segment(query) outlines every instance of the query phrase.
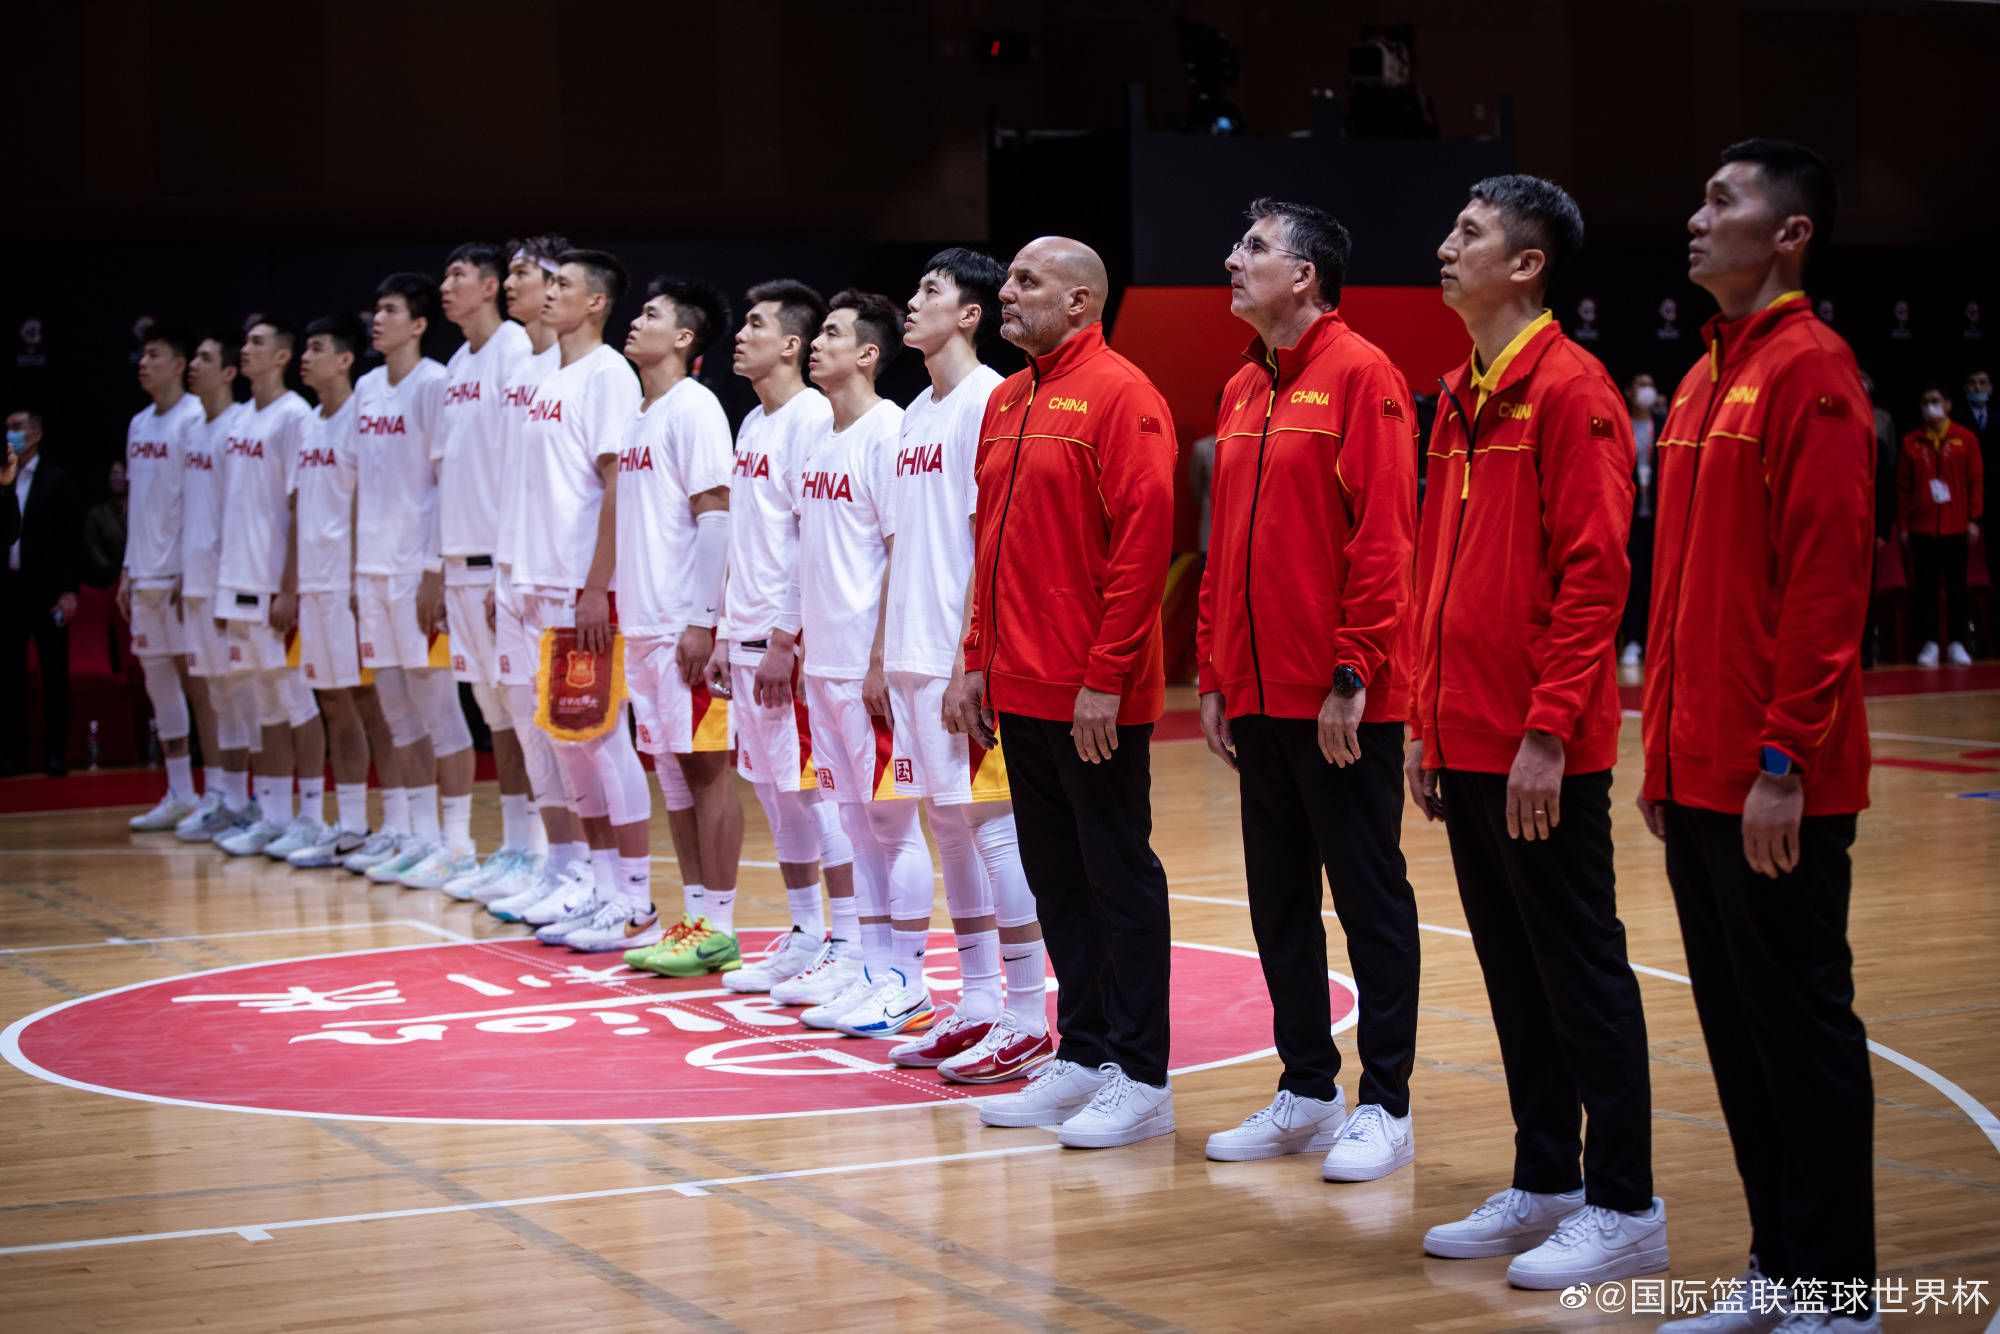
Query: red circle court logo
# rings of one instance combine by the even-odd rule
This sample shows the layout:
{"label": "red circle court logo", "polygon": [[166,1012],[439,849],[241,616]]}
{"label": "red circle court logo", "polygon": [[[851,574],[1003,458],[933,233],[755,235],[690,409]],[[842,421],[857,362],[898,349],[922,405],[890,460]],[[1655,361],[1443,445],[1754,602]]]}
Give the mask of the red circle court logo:
{"label": "red circle court logo", "polygon": [[[641,1122],[812,1115],[951,1103],[1007,1090],[946,1084],[933,1071],[898,1069],[887,1058],[889,1043],[810,1030],[766,996],[730,993],[716,977],[676,980],[630,970],[615,956],[562,955],[529,939],[369,950],[245,965],[142,983],[62,1003],[15,1022],[0,1038],[0,1054],[30,1074],[69,1086],[134,1099],[283,1115],[478,1123]],[[1247,952],[1176,943],[1173,948],[1172,1020],[1177,1073],[1253,1059],[1269,1052],[1271,1016],[1258,960]],[[934,934],[928,976],[940,999],[954,999],[959,986],[951,937]],[[1329,974],[1336,1032],[1354,1022],[1355,995],[1350,982]],[[767,946],[776,931],[743,931],[745,950]]]}

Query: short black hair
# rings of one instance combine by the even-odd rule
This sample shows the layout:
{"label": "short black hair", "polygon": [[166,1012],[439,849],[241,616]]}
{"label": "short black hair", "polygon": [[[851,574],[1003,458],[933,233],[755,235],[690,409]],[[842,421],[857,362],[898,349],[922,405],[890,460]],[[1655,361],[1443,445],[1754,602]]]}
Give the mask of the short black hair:
{"label": "short black hair", "polygon": [[471,264],[483,274],[499,281],[505,278],[508,259],[497,246],[482,242],[468,242],[455,247],[447,257],[446,266],[462,261]]}
{"label": "short black hair", "polygon": [[783,332],[798,337],[801,345],[801,362],[804,358],[804,349],[818,334],[827,310],[827,304],[818,291],[799,281],[779,278],[752,286],[746,294],[747,305],[751,306],[768,301],[779,304],[779,324]]}
{"label": "short black hair", "polygon": [[368,341],[365,327],[357,316],[350,314],[334,314],[316,318],[306,326],[305,332],[308,339],[316,335],[325,335],[331,339],[337,351],[351,353],[359,357]]}
{"label": "short black hair", "polygon": [[715,340],[730,327],[732,315],[727,299],[714,286],[698,279],[659,275],[649,280],[646,289],[646,301],[664,297],[674,308],[676,320],[693,335],[687,359],[690,368],[713,345]]}
{"label": "short black hair", "polygon": [[272,331],[274,342],[288,351],[296,351],[298,340],[296,328],[287,321],[279,317],[270,315],[259,315],[245,331],[246,336],[253,329],[259,325],[268,326]]}
{"label": "short black hair", "polygon": [[1954,401],[1952,393],[1942,382],[1935,380],[1929,380],[1924,383],[1918,394],[1919,400],[1933,392],[1948,401]]}
{"label": "short black hair", "polygon": [[849,288],[837,293],[829,303],[829,310],[849,309],[855,311],[855,330],[858,343],[876,345],[879,354],[874,373],[878,377],[898,356],[903,347],[902,328],[902,311],[885,295]]}
{"label": "short black hair", "polygon": [[376,289],[377,298],[394,295],[402,298],[411,319],[429,320],[435,311],[438,295],[438,285],[435,280],[423,274],[412,272],[397,272],[383,279]]}
{"label": "short black hair", "polygon": [[1810,219],[1814,227],[1807,254],[1820,253],[1832,236],[1838,212],[1838,192],[1832,168],[1818,154],[1798,143],[1768,138],[1750,138],[1725,147],[1720,158],[1722,165],[1745,162],[1758,166],[1768,195],[1779,217],[1802,214]]}
{"label": "short black hair", "polygon": [[1288,247],[1314,265],[1320,298],[1331,308],[1339,304],[1352,246],[1350,234],[1333,215],[1317,207],[1260,196],[1251,202],[1245,214],[1253,222],[1269,217],[1281,218],[1287,226]]}
{"label": "short black hair", "polygon": [[141,348],[152,343],[160,343],[168,347],[170,351],[184,361],[190,359],[194,346],[193,334],[185,325],[167,321],[154,321],[147,328],[140,342]]}
{"label": "short black hair", "polygon": [[1487,203],[1499,213],[1507,245],[1514,252],[1535,248],[1544,254],[1543,278],[1537,295],[1546,293],[1557,271],[1584,244],[1584,220],[1573,198],[1556,183],[1524,173],[1483,178],[1471,187],[1469,198]]}
{"label": "short black hair", "polygon": [[585,269],[589,288],[607,295],[610,305],[615,306],[629,288],[629,275],[624,265],[615,256],[600,250],[571,248],[556,256],[558,265],[576,264]]}
{"label": "short black hair", "polygon": [[1005,284],[1007,273],[1005,265],[991,255],[964,247],[953,247],[937,252],[926,264],[924,274],[941,273],[950,278],[957,289],[961,307],[977,303],[982,313],[973,338],[975,349],[984,347],[998,330],[1000,315],[997,291]]}
{"label": "short black hair", "polygon": [[237,366],[243,340],[243,332],[233,330],[226,327],[217,327],[201,334],[196,340],[197,350],[200,342],[216,341],[222,364],[231,367]]}

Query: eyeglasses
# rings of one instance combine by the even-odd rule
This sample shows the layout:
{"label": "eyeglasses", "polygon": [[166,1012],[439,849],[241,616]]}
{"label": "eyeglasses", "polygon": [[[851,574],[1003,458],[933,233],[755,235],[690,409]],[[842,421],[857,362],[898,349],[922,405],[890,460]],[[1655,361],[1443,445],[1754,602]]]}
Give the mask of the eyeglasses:
{"label": "eyeglasses", "polygon": [[1269,253],[1285,255],[1307,262],[1311,262],[1307,256],[1265,243],[1261,238],[1250,236],[1237,241],[1231,246],[1230,254],[1245,253],[1253,258]]}

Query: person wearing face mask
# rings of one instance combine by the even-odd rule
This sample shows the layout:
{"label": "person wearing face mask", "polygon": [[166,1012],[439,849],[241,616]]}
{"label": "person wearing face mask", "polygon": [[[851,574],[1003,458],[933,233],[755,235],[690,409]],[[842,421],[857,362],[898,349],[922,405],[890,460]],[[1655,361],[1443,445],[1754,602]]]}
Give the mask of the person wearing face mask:
{"label": "person wearing face mask", "polygon": [[[1978,367],[1968,373],[1964,382],[1962,399],[1954,419],[1971,429],[1978,441],[1982,457],[1992,450],[1996,436],[1996,417],[2000,417],[2000,410],[1991,401],[1992,377],[1990,370]],[[1992,586],[2000,590],[2000,548],[2000,544],[1990,540],[1981,543]]]}
{"label": "person wearing face mask", "polygon": [[1619,632],[1624,642],[1621,665],[1636,669],[1642,660],[1651,586],[1655,490],[1655,444],[1664,412],[1653,377],[1645,372],[1631,378],[1625,393],[1636,449],[1634,509],[1627,543],[1632,581]]}
{"label": "person wearing face mask", "polygon": [[[1913,568],[1913,631],[1923,637],[1917,663],[1921,668],[1938,666],[1940,642],[1946,642],[1945,658],[1952,666],[1969,666],[1971,659],[1964,642],[1968,627],[1967,570],[1969,544],[1978,539],[1983,497],[1983,466],[1979,440],[1971,429],[1950,419],[1951,400],[1938,384],[1925,387],[1920,400],[1923,426],[1905,435],[1897,469],[1898,509]],[[1939,582],[1943,585],[1946,610],[1943,633],[1938,631]]]}
{"label": "person wearing face mask", "polygon": [[[68,473],[41,455],[43,424],[40,412],[25,409],[11,412],[6,419],[8,454],[15,464],[11,486],[20,516],[19,530],[0,572],[0,696],[14,702],[25,698],[27,647],[32,638],[40,668],[47,772],[54,776],[65,773],[69,730],[68,623],[76,613],[76,593],[82,556],[79,540],[81,525]],[[0,774],[20,773],[26,766],[27,739],[25,707],[0,708]]]}

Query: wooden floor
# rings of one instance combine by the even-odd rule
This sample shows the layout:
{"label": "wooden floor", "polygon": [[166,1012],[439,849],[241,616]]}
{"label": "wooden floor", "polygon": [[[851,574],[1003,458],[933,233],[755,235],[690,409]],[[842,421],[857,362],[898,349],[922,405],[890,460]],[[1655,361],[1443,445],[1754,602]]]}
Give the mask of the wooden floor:
{"label": "wooden floor", "polygon": [[[1202,1156],[1203,1137],[1268,1101],[1278,1068],[1270,1055],[1175,1078],[1179,1134],[1120,1151],[1064,1152],[1046,1132],[983,1130],[965,1105],[779,1119],[595,1125],[465,1125],[268,1116],[108,1097],[0,1067],[0,1326],[15,1330],[310,1329],[414,1330],[748,1328],[1500,1329],[1653,1323],[1506,1287],[1503,1262],[1427,1260],[1420,1235],[1507,1184],[1511,1135],[1495,1038],[1440,829],[1409,820],[1404,841],[1426,934],[1415,1100],[1416,1167],[1373,1185],[1323,1185],[1314,1157],[1215,1165]],[[2000,1278],[2000,1128],[1985,1109],[2000,1107],[2000,802],[1957,795],[2000,786],[2000,692],[1871,700],[1877,756],[1947,767],[1878,766],[1857,846],[1852,923],[1860,1010],[1878,1047],[1876,1177],[1881,1271],[1907,1279],[1985,1280],[1986,1310],[1889,1322],[1938,1330],[1987,1328]],[[437,930],[482,938],[522,934],[441,896],[368,887],[351,876],[278,871],[128,838],[122,811],[0,817],[0,1025],[77,996],[233,964],[437,941]],[[1651,1034],[1657,1188],[1668,1202],[1674,1278],[1706,1282],[1740,1270],[1748,1228],[1698,1030],[1661,857],[1630,806],[1640,767],[1630,721],[1615,791],[1620,895]],[[1233,782],[1197,741],[1154,747],[1156,847],[1170,874],[1177,941],[1250,949]],[[745,868],[739,922],[781,923],[785,904],[775,869]],[[746,858],[770,862],[753,804]],[[1328,918],[1331,969],[1348,971],[1338,927]],[[488,795],[475,830],[490,846],[498,816]],[[658,864],[662,902],[677,897],[671,862]]]}

